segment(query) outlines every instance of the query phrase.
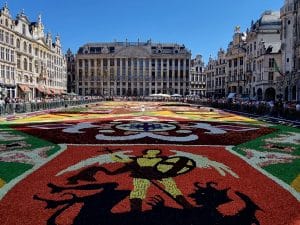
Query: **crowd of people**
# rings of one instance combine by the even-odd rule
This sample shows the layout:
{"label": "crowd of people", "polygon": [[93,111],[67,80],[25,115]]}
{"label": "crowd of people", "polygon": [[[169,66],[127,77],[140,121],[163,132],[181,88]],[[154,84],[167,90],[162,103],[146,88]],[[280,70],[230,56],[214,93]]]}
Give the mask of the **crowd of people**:
{"label": "crowd of people", "polygon": [[224,99],[219,99],[215,100],[209,99],[202,101],[202,104],[209,105],[216,108],[233,110],[234,111],[238,111],[251,114],[274,117],[290,119],[295,120],[300,120],[300,102],[283,101],[282,99],[267,101],[259,101],[236,99],[228,99],[222,98]]}
{"label": "crowd of people", "polygon": [[13,114],[18,113],[24,113],[50,109],[64,107],[89,103],[101,100],[103,100],[103,97],[97,96],[71,96],[65,95],[67,96],[56,96],[49,98],[35,98],[31,100],[27,100],[20,98],[0,97],[0,116]]}
{"label": "crowd of people", "polygon": [[258,101],[250,100],[221,98],[221,99],[209,99],[190,97],[164,98],[150,97],[121,97],[87,96],[67,96],[58,96],[50,98],[36,98],[30,101],[25,101],[24,99],[7,97],[3,98],[0,98],[0,115],[29,112],[53,108],[66,107],[69,105],[78,105],[98,101],[111,101],[115,100],[122,101],[155,101],[168,102],[173,101],[189,103],[201,105],[205,105],[217,108],[230,110],[259,115],[290,119],[293,120],[300,120],[300,102],[290,102],[279,99],[275,101]]}

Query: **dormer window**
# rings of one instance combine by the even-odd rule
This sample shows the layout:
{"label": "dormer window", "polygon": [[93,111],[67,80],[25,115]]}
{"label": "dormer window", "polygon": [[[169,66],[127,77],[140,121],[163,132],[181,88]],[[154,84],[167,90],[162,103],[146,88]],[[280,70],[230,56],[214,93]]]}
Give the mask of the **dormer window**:
{"label": "dormer window", "polygon": [[5,22],[5,26],[9,27],[8,26],[8,19],[6,19]]}

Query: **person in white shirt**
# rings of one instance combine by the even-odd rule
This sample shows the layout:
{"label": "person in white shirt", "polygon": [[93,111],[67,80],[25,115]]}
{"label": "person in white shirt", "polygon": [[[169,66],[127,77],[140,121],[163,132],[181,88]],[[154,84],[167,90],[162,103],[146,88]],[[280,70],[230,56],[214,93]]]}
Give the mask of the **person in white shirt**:
{"label": "person in white shirt", "polygon": [[296,107],[296,111],[299,112],[300,112],[300,102],[297,102]]}

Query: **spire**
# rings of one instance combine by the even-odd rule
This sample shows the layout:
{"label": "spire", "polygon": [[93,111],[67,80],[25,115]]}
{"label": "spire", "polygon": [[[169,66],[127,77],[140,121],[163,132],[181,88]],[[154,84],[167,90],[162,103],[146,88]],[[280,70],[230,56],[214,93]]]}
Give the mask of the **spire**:
{"label": "spire", "polygon": [[6,1],[1,11],[2,13],[10,17],[10,14],[7,2]]}
{"label": "spire", "polygon": [[61,46],[60,37],[60,36],[58,33],[55,38],[55,43],[57,46]]}
{"label": "spire", "polygon": [[236,26],[235,29],[235,33],[240,33],[241,31],[241,27],[240,26]]}
{"label": "spire", "polygon": [[42,24],[42,15],[40,13],[38,16],[38,24]]}

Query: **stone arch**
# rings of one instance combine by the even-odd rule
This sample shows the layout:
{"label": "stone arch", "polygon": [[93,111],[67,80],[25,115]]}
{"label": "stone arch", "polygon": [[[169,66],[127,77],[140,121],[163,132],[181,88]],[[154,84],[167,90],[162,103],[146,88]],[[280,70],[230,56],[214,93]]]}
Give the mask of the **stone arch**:
{"label": "stone arch", "polygon": [[261,101],[263,99],[263,95],[262,90],[260,87],[258,90],[257,88],[257,100]]}
{"label": "stone arch", "polygon": [[241,94],[243,93],[243,88],[244,87],[240,86],[239,87],[238,93]]}
{"label": "stone arch", "polygon": [[231,91],[232,93],[236,93],[237,91],[237,87],[235,86],[230,87],[232,88]]}
{"label": "stone arch", "polygon": [[272,88],[267,88],[265,92],[265,99],[266,101],[270,101],[272,100],[274,101],[276,97],[276,91],[275,89],[271,87]]}

